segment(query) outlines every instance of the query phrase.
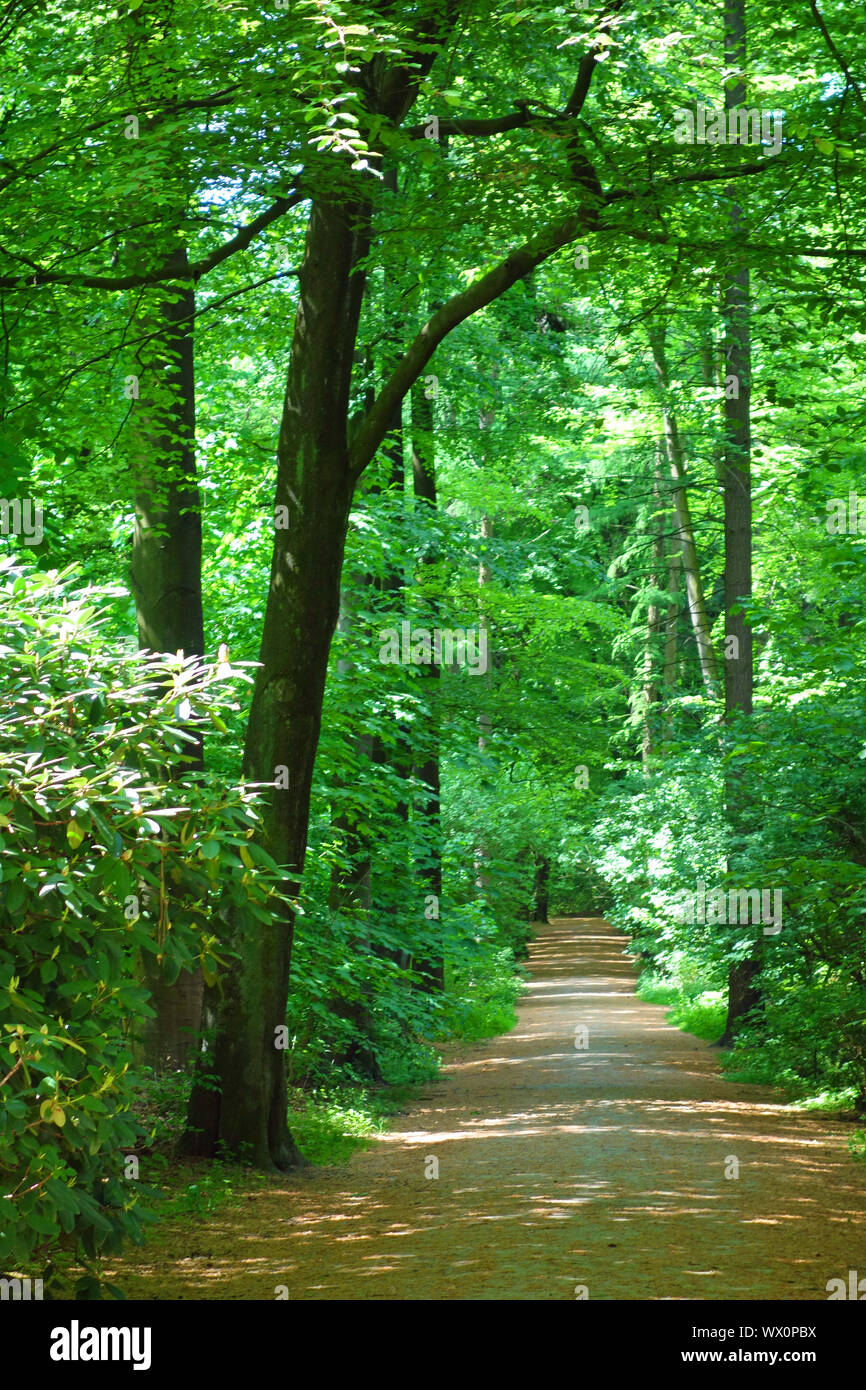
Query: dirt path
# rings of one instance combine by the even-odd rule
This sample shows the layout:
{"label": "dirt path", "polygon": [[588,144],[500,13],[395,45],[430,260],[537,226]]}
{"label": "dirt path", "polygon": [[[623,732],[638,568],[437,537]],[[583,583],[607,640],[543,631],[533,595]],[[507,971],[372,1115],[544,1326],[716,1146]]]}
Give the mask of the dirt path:
{"label": "dirt path", "polygon": [[[520,1005],[518,1027],[504,1037],[455,1052],[443,1075],[381,1140],[340,1168],[318,1169],[250,1193],[243,1206],[224,1209],[186,1235],[183,1259],[160,1253],[164,1238],[115,1269],[113,1277],[132,1299],[272,1299],[281,1284],[293,1299],[573,1299],[580,1284],[592,1299],[826,1299],[826,1280],[866,1268],[865,1169],[850,1159],[846,1147],[849,1125],[787,1110],[770,1090],[724,1083],[716,1050],[664,1024],[664,1009],[637,1001],[624,939],[598,919],[562,919],[543,931],[531,951],[531,989]],[[575,1048],[576,1028],[588,1028],[588,1049]],[[732,1156],[739,1162],[739,1178],[724,1177]]]}

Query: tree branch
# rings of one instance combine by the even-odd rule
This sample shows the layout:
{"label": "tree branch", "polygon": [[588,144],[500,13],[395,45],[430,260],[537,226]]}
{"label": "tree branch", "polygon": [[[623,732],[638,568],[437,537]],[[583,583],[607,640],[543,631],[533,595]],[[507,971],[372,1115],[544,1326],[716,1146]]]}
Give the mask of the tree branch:
{"label": "tree branch", "polygon": [[274,203],[228,241],[189,266],[181,277],[176,270],[163,268],[151,272],[118,276],[92,275],[37,269],[31,275],[16,277],[0,276],[0,290],[34,288],[44,284],[61,284],[79,287],[115,291],[126,290],[178,279],[198,281],[205,274],[237,252],[247,248],[260,232],[308,196],[300,189],[288,196],[277,198]]}
{"label": "tree branch", "polygon": [[[517,111],[503,116],[439,120],[439,131],[442,136],[464,136],[485,137],[527,127],[530,123],[559,124],[580,115],[589,91],[600,45],[595,38],[580,62],[574,86],[564,109],[558,113],[542,102],[531,99],[514,100]],[[613,0],[609,14],[599,28],[599,34],[608,34],[616,14],[623,8],[625,0]],[[407,128],[405,134],[414,139],[423,137],[426,123]],[[530,111],[530,105],[547,112],[547,119]]]}
{"label": "tree branch", "polygon": [[[745,240],[736,244],[744,251],[785,257],[796,256],[820,259],[826,258],[831,259],[850,257],[857,259],[866,259],[866,248],[849,247],[839,248],[821,246],[775,245]],[[634,240],[654,245],[669,246],[681,251],[693,250],[705,252],[719,249],[719,242],[698,241],[690,238],[686,241],[660,234],[647,233],[632,229],[598,227],[595,231],[613,233],[619,236],[625,235]]]}
{"label": "tree branch", "polygon": [[390,427],[394,412],[442,340],[464,320],[496,299],[555,252],[597,225],[597,215],[591,211],[584,211],[564,218],[550,225],[535,237],[512,251],[496,267],[442,305],[424,325],[364,417],[350,444],[349,463],[351,474],[356,480],[370,462]]}
{"label": "tree branch", "polygon": [[[652,190],[676,188],[686,184],[722,181],[730,182],[734,178],[753,175],[775,167],[787,167],[783,164],[779,165],[777,156],[770,156],[764,160],[754,161],[738,166],[733,166],[720,170],[709,169],[688,173],[665,180],[655,181],[651,186]],[[611,203],[628,198],[637,198],[640,194],[633,188],[622,188],[609,190],[605,195],[605,203]]]}
{"label": "tree branch", "polygon": [[[503,116],[439,120],[439,136],[448,137],[464,135],[484,137],[508,132],[517,129],[526,128],[531,122],[539,120],[528,108],[531,103],[522,101],[514,104],[521,106],[519,111]],[[404,133],[412,139],[422,138],[428,122],[406,128]],[[553,119],[560,119],[558,114]]]}
{"label": "tree branch", "polygon": [[866,109],[866,100],[861,89],[831,36],[824,20],[817,6],[817,0],[809,0],[812,13],[831,54],[844,73],[849,86],[857,95],[861,108]]}
{"label": "tree branch", "polygon": [[[12,169],[12,173],[0,181],[0,193],[18,179],[29,176],[27,172],[30,166],[50,157],[71,142],[80,142],[81,138],[113,124],[121,125],[126,115],[115,112],[69,133],[62,139],[53,142],[27,158],[20,166],[7,159],[2,162],[7,167]],[[209,97],[195,98],[170,104],[157,110],[156,115],[177,114],[184,110],[206,108],[227,105],[230,97],[239,90],[240,84],[236,83],[230,87],[222,90]]]}
{"label": "tree branch", "polygon": [[[448,300],[424,325],[365,415],[349,444],[349,467],[353,479],[357,479],[372,459],[388,430],[395,410],[420,375],[439,343],[461,322],[502,295],[510,287],[564,246],[586,233],[612,231],[657,244],[680,244],[671,239],[626,229],[602,226],[596,207],[586,207],[582,211],[551,224],[535,237],[509,253],[504,260],[464,291]],[[774,166],[775,156],[747,164],[735,170],[702,170],[665,181],[660,187],[674,188],[691,183],[721,181],[730,182],[731,178],[760,173]],[[821,248],[788,249],[787,255],[866,257],[866,250]],[[633,190],[610,190],[604,197],[604,205],[639,196]],[[700,249],[714,249],[712,243]]]}
{"label": "tree branch", "polygon": [[[597,61],[597,53],[601,45],[596,38],[581,60],[573,89],[565,108],[564,114],[573,118],[579,116],[588,94]],[[614,18],[623,7],[625,0],[613,0],[609,14],[599,27],[599,35],[608,35]]]}

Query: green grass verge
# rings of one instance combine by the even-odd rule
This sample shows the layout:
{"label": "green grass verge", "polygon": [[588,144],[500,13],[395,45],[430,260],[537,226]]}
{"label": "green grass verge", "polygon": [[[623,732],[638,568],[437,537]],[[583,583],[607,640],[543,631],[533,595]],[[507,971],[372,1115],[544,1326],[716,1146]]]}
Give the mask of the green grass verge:
{"label": "green grass verge", "polygon": [[644,1002],[668,1007],[667,1020],[670,1024],[703,1040],[712,1043],[717,1042],[724,1033],[727,1011],[726,995],[725,990],[692,988],[686,993],[676,983],[651,976],[640,979],[636,992],[638,998]]}
{"label": "green grass verge", "polygon": [[386,1129],[388,1119],[402,1110],[417,1087],[405,1084],[368,1090],[355,1086],[346,1086],[323,1092],[305,1093],[297,1092],[290,1098],[289,1125],[294,1139],[305,1158],[311,1163],[325,1165],[344,1163],[357,1151]]}
{"label": "green grass verge", "polygon": [[387,1128],[388,1119],[404,1110],[423,1085],[437,1077],[440,1060],[434,1045],[451,1039],[473,1043],[511,1031],[517,1023],[515,1004],[523,986],[526,971],[514,966],[510,953],[503,953],[497,969],[487,978],[462,982],[462,989],[445,995],[441,1021],[432,1044],[419,1043],[409,1065],[396,1048],[380,1058],[386,1085],[372,1088],[346,1083],[314,1092],[296,1091],[290,1100],[289,1126],[300,1151],[311,1163],[329,1165],[343,1163]]}
{"label": "green grass verge", "polygon": [[[791,1108],[830,1114],[850,1114],[857,1095],[856,1087],[811,1090],[808,1082],[781,1062],[777,1050],[765,1047],[746,1046],[723,1054],[722,1066],[726,1079],[734,1083],[769,1086],[783,1090]],[[667,1007],[667,1021],[672,1025],[710,1043],[716,1043],[723,1035],[727,1014],[726,990],[702,988],[700,984],[689,985],[688,992],[674,981],[646,974],[639,982],[636,992],[641,1001]],[[866,1131],[858,1130],[849,1139],[849,1148],[856,1159],[866,1162]]]}

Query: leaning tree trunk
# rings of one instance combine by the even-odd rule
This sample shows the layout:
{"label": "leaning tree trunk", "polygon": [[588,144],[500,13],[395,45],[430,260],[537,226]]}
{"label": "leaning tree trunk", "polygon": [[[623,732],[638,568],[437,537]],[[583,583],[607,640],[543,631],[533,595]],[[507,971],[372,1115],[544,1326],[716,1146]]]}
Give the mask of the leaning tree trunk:
{"label": "leaning tree trunk", "polygon": [[[726,429],[724,464],[725,592],[725,720],[731,723],[752,713],[753,699],[752,633],[744,607],[751,597],[752,521],[750,397],[751,374],[750,319],[750,276],[747,263],[735,264],[724,285],[725,373],[724,405]],[[733,758],[726,759],[725,794],[729,841],[728,872],[735,871],[742,860],[742,846],[752,827],[749,789]],[[729,1006],[722,1046],[732,1042],[739,1022],[757,1007],[761,996],[755,982],[761,967],[760,937],[751,956],[731,966],[729,976]],[[744,0],[725,0],[725,66],[743,75],[746,64],[746,25]],[[747,97],[743,76],[725,92],[725,109],[743,105]],[[730,224],[735,237],[743,233],[744,215],[739,203],[732,200]]]}
{"label": "leaning tree trunk", "polygon": [[[369,211],[361,205],[339,207],[317,202],[311,210],[277,455],[276,507],[286,507],[297,524],[276,530],[258,673],[249,720],[244,759],[245,777],[272,786],[265,812],[264,845],[277,862],[290,867],[286,892],[296,895],[305,857],[313,767],[319,735],[329,650],[339,611],[341,570],[352,494],[347,432],[350,380],[363,288],[363,274],[356,268],[367,252]],[[242,958],[207,995],[207,1011],[215,1023],[215,1045],[202,1061],[209,1071],[193,1089],[188,1120],[187,1151],[213,1155],[220,1141],[228,1151],[244,1153],[255,1165],[285,1169],[301,1160],[287,1127],[287,1098],[284,1053],[274,1042],[285,1021],[294,915],[290,906],[276,907],[269,924],[250,923],[238,912],[232,939]]]}

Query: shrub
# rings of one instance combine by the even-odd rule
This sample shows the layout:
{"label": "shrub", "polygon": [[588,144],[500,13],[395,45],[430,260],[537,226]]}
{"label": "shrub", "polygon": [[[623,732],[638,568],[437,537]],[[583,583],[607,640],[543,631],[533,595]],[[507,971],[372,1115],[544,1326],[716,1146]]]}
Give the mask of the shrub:
{"label": "shrub", "polygon": [[108,601],[117,590],[75,590],[76,569],[46,574],[0,560],[0,1105],[0,1267],[43,1265],[50,1282],[57,1252],[64,1251],[88,1270],[79,1291],[93,1293],[96,1257],[140,1236],[143,1213],[125,1154],[143,1133],[130,1111],[136,1076],[131,1042],[150,1009],[142,975],[142,958],[156,957],[168,982],[198,964],[210,984],[223,961],[212,922],[239,900],[257,917],[266,917],[269,896],[276,892],[276,866],[249,840],[257,824],[256,797],[251,789],[216,790],[202,773],[167,791],[168,770],[179,767],[204,722],[223,728],[229,666],[125,651],[107,639]]}

